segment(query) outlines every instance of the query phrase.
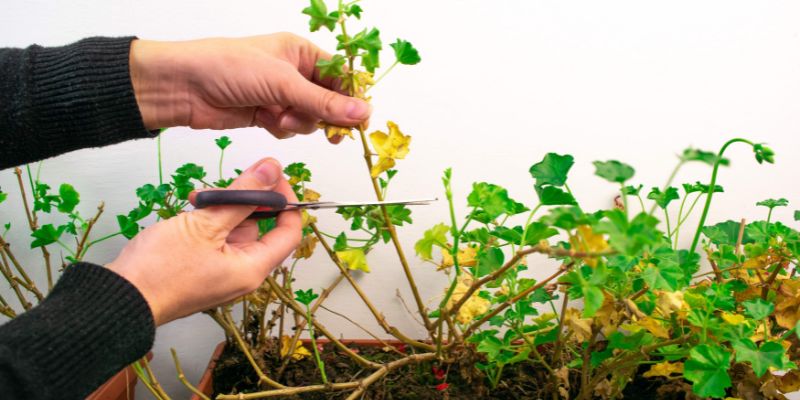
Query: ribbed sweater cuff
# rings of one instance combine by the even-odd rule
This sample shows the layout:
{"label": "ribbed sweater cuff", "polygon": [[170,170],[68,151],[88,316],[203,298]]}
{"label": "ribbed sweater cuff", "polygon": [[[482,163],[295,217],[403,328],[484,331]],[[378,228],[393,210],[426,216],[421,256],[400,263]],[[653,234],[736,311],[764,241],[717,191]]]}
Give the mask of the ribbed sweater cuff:
{"label": "ribbed sweater cuff", "polygon": [[144,355],[151,349],[155,334],[155,325],[149,305],[140,293],[130,282],[104,267],[86,263],[78,263],[70,266],[49,295],[41,304],[8,323],[0,329],[0,350],[11,351],[16,359],[33,370],[29,377],[35,377],[37,388],[36,398],[51,398],[76,399],[83,398],[121,369]]}
{"label": "ribbed sweater cuff", "polygon": [[94,37],[61,47],[43,47],[34,45],[22,50],[6,49],[0,61],[0,76],[13,80],[0,84],[6,93],[0,93],[0,104],[7,103],[0,112],[0,141],[6,148],[1,164],[5,166],[17,165],[57,155],[82,148],[105,146],[127,140],[157,136],[157,131],[149,131],[145,128],[135,96],[129,70],[131,43],[135,37],[113,38]]}

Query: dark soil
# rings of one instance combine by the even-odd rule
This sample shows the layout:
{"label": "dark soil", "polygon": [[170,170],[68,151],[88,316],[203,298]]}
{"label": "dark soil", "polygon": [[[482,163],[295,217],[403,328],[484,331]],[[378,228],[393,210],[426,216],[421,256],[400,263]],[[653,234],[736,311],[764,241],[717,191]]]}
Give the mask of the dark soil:
{"label": "dark soil", "polygon": [[[441,365],[432,362],[412,365],[394,371],[369,387],[362,399],[369,400],[386,400],[479,399],[496,400],[545,398],[545,386],[549,380],[548,372],[532,363],[521,363],[505,367],[499,387],[490,390],[487,380],[474,369],[474,360],[465,360],[463,369],[457,364]],[[214,395],[246,393],[269,389],[257,387],[258,377],[244,356],[235,345],[227,344],[214,370],[213,383]],[[642,399],[693,400],[686,394],[692,390],[686,382],[673,380],[637,378],[627,386],[623,393],[625,399]],[[364,370],[330,344],[323,344],[324,349],[321,353],[329,381],[334,383],[354,381],[366,377],[371,371]],[[320,375],[312,356],[302,360],[290,362],[278,380],[288,386],[298,386],[321,384]],[[350,343],[348,347],[355,350],[362,356],[370,360],[383,363],[402,358],[397,353],[372,346],[364,346]],[[307,393],[297,396],[275,397],[281,399],[344,399],[350,394],[350,390],[339,392],[321,392]],[[266,374],[274,379],[281,363],[269,348],[260,356]],[[437,380],[433,372],[434,366],[447,372],[445,380]],[[576,373],[570,376],[573,388],[577,387],[579,377]],[[447,382],[448,386],[445,390],[437,390],[437,385]],[[571,399],[578,393],[570,393]]]}

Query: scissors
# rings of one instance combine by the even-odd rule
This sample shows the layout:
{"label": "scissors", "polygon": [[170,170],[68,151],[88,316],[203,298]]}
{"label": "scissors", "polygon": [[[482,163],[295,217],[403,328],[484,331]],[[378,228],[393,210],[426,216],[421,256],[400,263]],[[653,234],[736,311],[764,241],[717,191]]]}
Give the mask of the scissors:
{"label": "scissors", "polygon": [[307,209],[311,210],[333,208],[390,205],[427,205],[436,199],[393,201],[353,202],[289,202],[283,194],[274,191],[258,190],[211,190],[198,192],[195,199],[195,208],[223,205],[241,205],[258,206],[249,218],[261,219],[274,218],[282,211],[286,210]]}

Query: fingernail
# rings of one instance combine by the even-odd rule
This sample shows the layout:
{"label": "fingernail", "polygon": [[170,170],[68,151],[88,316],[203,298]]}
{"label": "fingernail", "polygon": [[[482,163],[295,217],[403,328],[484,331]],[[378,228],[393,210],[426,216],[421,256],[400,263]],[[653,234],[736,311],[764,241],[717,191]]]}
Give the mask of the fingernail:
{"label": "fingernail", "polygon": [[280,165],[277,161],[272,159],[269,159],[259,165],[254,172],[257,179],[264,185],[272,185],[276,183],[281,173],[281,169]]}
{"label": "fingernail", "polygon": [[363,120],[369,117],[371,113],[371,106],[369,103],[356,99],[352,99],[348,101],[346,109],[346,116],[351,119],[358,120]]}

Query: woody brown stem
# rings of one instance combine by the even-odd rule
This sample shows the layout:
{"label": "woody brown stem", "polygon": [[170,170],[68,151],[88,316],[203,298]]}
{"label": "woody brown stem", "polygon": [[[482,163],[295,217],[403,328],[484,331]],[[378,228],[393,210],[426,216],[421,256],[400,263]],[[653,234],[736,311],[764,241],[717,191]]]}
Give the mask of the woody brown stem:
{"label": "woody brown stem", "polygon": [[20,290],[18,282],[13,278],[15,278],[11,272],[8,263],[5,251],[0,251],[0,255],[2,256],[2,265],[0,265],[0,271],[4,277],[8,282],[12,288],[24,310],[28,310],[33,306],[25,297],[21,290]]}
{"label": "woody brown stem", "polygon": [[443,318],[452,314],[457,314],[458,311],[471,296],[484,285],[495,280],[517,264],[522,258],[529,254],[538,253],[546,254],[552,257],[590,258],[614,254],[611,252],[601,252],[597,253],[581,252],[559,248],[544,247],[540,245],[535,246],[520,250],[507,262],[502,267],[478,280],[474,281],[462,297],[451,307],[444,309],[440,318],[433,323],[433,327],[436,327],[443,322]]}
{"label": "woody brown stem", "polygon": [[[385,227],[389,233],[405,275],[410,287],[419,312],[426,328],[431,332],[431,322],[428,316],[428,312],[420,295],[419,291],[398,237],[394,226],[389,216],[387,209],[385,205],[379,205],[384,219]],[[383,201],[383,195],[379,185],[377,179],[372,177],[372,156],[368,146],[364,127],[359,125],[358,129],[360,136],[364,153],[364,157],[374,192],[378,201]]]}
{"label": "woody brown stem", "polygon": [[87,223],[87,227],[82,236],[76,248],[75,258],[80,261],[83,257],[83,253],[86,249],[86,245],[91,231],[99,219],[102,214],[104,210],[104,202],[100,202],[97,208],[97,212],[94,217],[90,219]]}
{"label": "woody brown stem", "polygon": [[763,286],[761,296],[763,300],[766,300],[770,289],[772,285],[775,281],[780,272],[786,267],[788,266],[788,262],[783,262],[785,263],[780,263],[775,265],[775,270],[772,272]]}
{"label": "woody brown stem", "polygon": [[263,383],[274,388],[281,389],[287,387],[267,377],[254,358],[251,350],[239,333],[235,323],[228,312],[224,310],[223,315],[224,321],[229,325],[237,344],[259,377],[259,384]]}
{"label": "woody brown stem", "polygon": [[194,394],[199,397],[203,400],[209,400],[211,399],[193,385],[189,383],[186,377],[182,368],[176,352],[174,348],[170,349],[173,358],[179,381],[188,389]]}
{"label": "woody brown stem", "polygon": [[[288,364],[291,359],[291,355],[294,354],[296,347],[303,330],[307,323],[307,319],[303,318],[298,323],[285,358],[284,359],[281,366],[277,372],[277,376],[279,377],[283,376],[283,373]],[[326,288],[322,292],[312,305],[310,310],[312,314],[316,312],[323,302],[345,277],[341,274],[336,277],[333,283]]]}
{"label": "woody brown stem", "polygon": [[434,360],[436,357],[436,353],[425,353],[423,354],[415,354],[392,362],[383,366],[369,376],[359,382],[358,389],[357,389],[347,397],[347,400],[355,400],[360,398],[368,387],[391,371],[412,363],[417,363]]}
{"label": "woody brown stem", "polygon": [[13,265],[26,284],[26,288],[40,301],[45,297],[42,294],[28,275],[13,253],[10,248],[10,244],[5,241],[5,239],[0,236],[0,255],[2,253],[3,261],[6,266],[9,276],[13,275],[9,265]]}
{"label": "woody brown stem", "polygon": [[519,293],[515,296],[503,302],[497,307],[489,313],[485,315],[479,320],[471,324],[464,334],[464,336],[468,337],[477,329],[504,310],[509,307],[515,304],[519,301],[532,293],[548,284],[551,281],[567,271],[574,263],[562,265],[556,272],[544,280]]}
{"label": "woody brown stem", "polygon": [[[355,353],[350,349],[339,341],[326,327],[314,319],[311,321],[317,331],[327,338],[338,348],[363,367],[373,369],[379,368],[381,364],[375,363],[364,358]],[[294,301],[294,299],[282,289],[271,275],[267,279],[268,284],[270,285],[283,304],[290,308],[296,313],[305,315],[306,310]]]}
{"label": "woody brown stem", "polygon": [[334,251],[327,242],[314,223],[308,224],[312,229],[331,259],[340,271],[341,275],[345,277],[361,299],[368,308],[384,331],[401,341],[409,345],[430,351],[434,348],[427,344],[416,341],[410,338],[398,330],[396,327],[389,325],[382,313],[380,313],[358,284],[352,277],[347,268],[343,265]]}
{"label": "woody brown stem", "polygon": [[[18,184],[24,207],[31,232],[38,230],[38,220],[35,211],[31,211],[28,204],[25,188],[22,177],[22,173],[21,169],[17,167],[14,172],[17,177]],[[49,252],[46,248],[46,246],[40,246],[41,251],[45,262],[48,287],[48,291],[53,289],[53,282],[52,269]],[[31,191],[36,190],[32,186]]]}

